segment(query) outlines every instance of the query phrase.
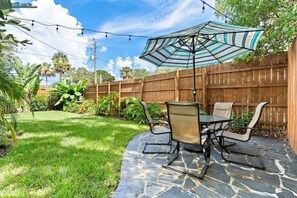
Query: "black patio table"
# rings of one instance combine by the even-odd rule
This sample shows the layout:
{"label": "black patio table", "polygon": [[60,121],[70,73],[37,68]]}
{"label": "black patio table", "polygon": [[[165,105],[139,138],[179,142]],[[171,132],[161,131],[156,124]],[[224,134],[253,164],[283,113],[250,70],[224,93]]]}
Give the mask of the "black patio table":
{"label": "black patio table", "polygon": [[[230,122],[231,120],[230,118],[226,118],[221,116],[211,115],[200,115],[200,123],[202,127],[203,125],[207,127],[212,124],[224,123],[225,122]],[[186,150],[193,152],[202,152],[202,146],[200,145],[198,145],[184,144],[185,151]],[[209,130],[207,134],[209,139],[210,137],[211,139],[211,133]]]}

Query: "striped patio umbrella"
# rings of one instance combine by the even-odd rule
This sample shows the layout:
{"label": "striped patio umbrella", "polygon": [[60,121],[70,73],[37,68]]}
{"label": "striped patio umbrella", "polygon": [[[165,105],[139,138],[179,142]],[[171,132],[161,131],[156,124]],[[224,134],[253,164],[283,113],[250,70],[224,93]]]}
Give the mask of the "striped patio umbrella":
{"label": "striped patio umbrella", "polygon": [[185,67],[183,68],[193,67],[193,78],[194,84],[193,91],[194,101],[196,101],[196,88],[195,67],[222,63],[228,61],[245,53],[250,52],[255,50],[259,39],[263,32],[261,29],[237,26],[217,22],[209,21],[196,26],[161,36],[149,39],[140,57],[140,58],[149,62],[159,67],[163,66],[166,67]]}

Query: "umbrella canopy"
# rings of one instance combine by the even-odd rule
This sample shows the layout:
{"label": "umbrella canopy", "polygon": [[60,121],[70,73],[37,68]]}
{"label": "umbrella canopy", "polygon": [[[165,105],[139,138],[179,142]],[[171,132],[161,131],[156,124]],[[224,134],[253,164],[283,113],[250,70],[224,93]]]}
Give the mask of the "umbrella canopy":
{"label": "umbrella canopy", "polygon": [[215,64],[219,64],[228,61],[245,53],[255,50],[259,39],[263,32],[261,29],[237,26],[217,22],[209,21],[196,26],[161,36],[149,39],[140,57],[141,58],[159,67],[163,66],[166,67],[193,67],[193,72],[194,88],[193,87],[194,102],[196,99],[195,67],[195,66],[199,66]]}

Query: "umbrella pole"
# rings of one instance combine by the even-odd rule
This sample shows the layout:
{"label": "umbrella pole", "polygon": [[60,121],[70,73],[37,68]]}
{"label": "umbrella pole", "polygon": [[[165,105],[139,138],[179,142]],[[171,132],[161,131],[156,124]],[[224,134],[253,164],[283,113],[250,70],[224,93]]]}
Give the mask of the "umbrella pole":
{"label": "umbrella pole", "polygon": [[197,93],[196,88],[196,77],[195,73],[196,75],[195,68],[195,57],[193,54],[193,97],[194,97],[193,101],[196,102],[196,91]]}
{"label": "umbrella pole", "polygon": [[196,79],[195,64],[195,45],[194,41],[195,37],[193,35],[192,37],[192,46],[193,50],[192,48],[193,65],[193,97],[194,97],[193,101],[196,102],[196,91],[197,93],[196,86]]}

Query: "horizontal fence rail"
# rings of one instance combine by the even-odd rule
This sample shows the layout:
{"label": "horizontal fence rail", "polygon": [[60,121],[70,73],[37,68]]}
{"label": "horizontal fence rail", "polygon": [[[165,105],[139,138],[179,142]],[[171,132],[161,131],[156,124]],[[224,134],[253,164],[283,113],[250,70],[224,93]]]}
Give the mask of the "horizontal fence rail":
{"label": "horizontal fence rail", "polygon": [[[212,113],[215,102],[235,102],[233,111],[239,114],[249,109],[253,112],[257,104],[263,101],[268,101],[269,105],[265,107],[260,122],[266,128],[278,127],[286,129],[287,123],[287,100],[288,82],[287,78],[288,62],[288,58],[287,54],[280,55],[268,56],[260,60],[254,60],[246,64],[235,64],[227,63],[218,65],[196,68],[196,83],[197,93],[196,98],[201,108],[208,113]],[[180,70],[164,74],[149,76],[139,80],[127,80],[88,86],[85,92],[85,97],[97,101],[99,97],[107,96],[108,94],[118,92],[120,97],[120,102],[125,98],[134,96],[140,100],[149,103],[157,102],[164,108],[164,101],[193,101],[192,89],[193,87],[193,72],[191,68],[186,70]]]}

